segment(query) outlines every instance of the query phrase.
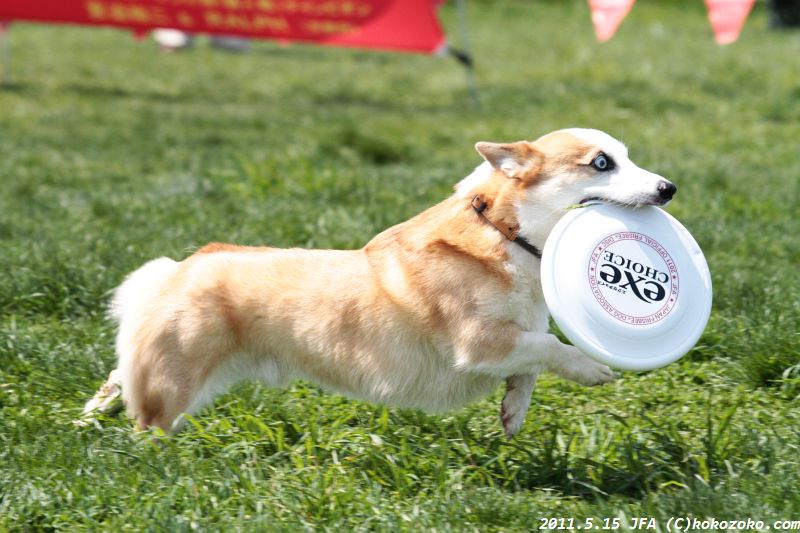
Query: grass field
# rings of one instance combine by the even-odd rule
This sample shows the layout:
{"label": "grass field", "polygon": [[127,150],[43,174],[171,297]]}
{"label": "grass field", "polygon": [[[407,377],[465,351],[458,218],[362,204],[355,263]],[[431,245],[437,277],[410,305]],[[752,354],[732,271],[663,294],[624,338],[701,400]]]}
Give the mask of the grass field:
{"label": "grass field", "polygon": [[[481,108],[471,107],[462,71],[448,59],[256,43],[248,54],[230,55],[200,45],[188,53],[165,55],[119,31],[13,25],[13,83],[0,90],[0,530],[503,530],[538,529],[544,518],[561,517],[630,529],[633,517],[653,517],[663,532],[670,516],[800,520],[800,78],[800,32],[769,32],[759,4],[738,44],[714,46],[702,2],[639,2],[612,42],[595,44],[584,1],[520,2],[471,2],[469,13],[482,97]],[[604,129],[628,143],[634,161],[675,181],[680,191],[668,209],[690,229],[706,253],[714,281],[714,310],[706,332],[692,353],[670,367],[643,374],[626,373],[613,385],[588,390],[552,377],[541,379],[523,432],[510,442],[503,439],[498,418],[499,395],[439,416],[351,401],[298,381],[286,392],[244,383],[197,416],[180,435],[133,434],[125,417],[103,419],[101,427],[76,429],[71,422],[114,364],[113,328],[104,315],[110,292],[128,272],[157,255],[180,258],[208,241],[317,247],[360,247],[375,233],[437,202],[480,161],[472,146],[477,140],[516,140],[575,125]],[[455,36],[455,13],[448,7],[442,15]]]}

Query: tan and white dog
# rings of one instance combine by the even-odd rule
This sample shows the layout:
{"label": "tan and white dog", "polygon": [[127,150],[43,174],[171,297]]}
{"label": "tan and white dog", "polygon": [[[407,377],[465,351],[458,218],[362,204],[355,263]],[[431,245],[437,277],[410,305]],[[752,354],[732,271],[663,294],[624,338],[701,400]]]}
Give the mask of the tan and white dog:
{"label": "tan and white dog", "polygon": [[363,249],[350,251],[263,248],[211,243],[179,263],[167,258],[155,259],[129,275],[114,295],[111,312],[120,325],[116,343],[118,367],[85,408],[85,421],[96,411],[106,409],[119,391],[138,428],[157,426],[168,431],[177,429],[183,412],[195,412],[235,382],[254,378],[276,388],[300,377],[351,397],[392,405],[438,411],[455,408],[493,392],[502,381],[507,385],[500,416],[507,436],[517,433],[523,422],[538,373],[548,371],[587,386],[613,381],[614,372],[548,333],[548,312],[541,293],[537,252],[567,207],[591,199],[633,206],[667,204],[676,190],[672,183],[633,164],[623,144],[598,130],[568,129],[548,134],[535,141],[504,144],[480,142],[475,147],[486,161],[456,186],[454,195],[420,214],[375,236]]}

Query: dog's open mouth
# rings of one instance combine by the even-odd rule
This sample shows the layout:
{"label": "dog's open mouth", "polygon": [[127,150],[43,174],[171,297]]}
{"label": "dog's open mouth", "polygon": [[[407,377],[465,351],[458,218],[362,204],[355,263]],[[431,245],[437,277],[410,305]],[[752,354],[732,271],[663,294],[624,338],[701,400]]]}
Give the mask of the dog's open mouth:
{"label": "dog's open mouth", "polygon": [[625,207],[629,207],[636,208],[644,206],[663,206],[667,204],[669,200],[664,200],[660,198],[652,199],[650,198],[638,199],[627,202],[623,202],[618,200],[596,196],[592,197],[587,197],[579,202],[580,205],[585,205],[598,202]]}
{"label": "dog's open mouth", "polygon": [[605,201],[602,198],[598,197],[589,197],[580,201],[579,204],[583,205],[592,202],[601,202]]}

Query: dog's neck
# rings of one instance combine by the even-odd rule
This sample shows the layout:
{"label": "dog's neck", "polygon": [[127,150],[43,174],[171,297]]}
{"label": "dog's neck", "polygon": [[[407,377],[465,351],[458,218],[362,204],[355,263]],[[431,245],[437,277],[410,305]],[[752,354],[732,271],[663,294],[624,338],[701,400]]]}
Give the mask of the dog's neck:
{"label": "dog's neck", "polygon": [[548,237],[558,220],[564,215],[565,211],[561,208],[555,209],[551,206],[529,201],[519,203],[521,204],[517,206],[518,219],[521,221],[520,225],[519,234],[538,247],[542,250]]}
{"label": "dog's neck", "polygon": [[520,235],[520,229],[519,224],[513,223],[509,224],[505,219],[498,222],[492,220],[493,217],[487,215],[490,205],[489,200],[486,200],[481,194],[477,194],[471,201],[471,205],[476,214],[499,232],[508,240],[516,244],[536,258],[541,259],[542,255],[541,251],[537,246],[533,245],[524,237]]}
{"label": "dog's neck", "polygon": [[[486,205],[483,216],[509,240],[514,241],[517,237],[521,237],[541,252],[548,235],[562,214],[543,204],[538,204],[525,197],[526,192],[520,183],[507,177],[485,162],[479,166],[456,186],[456,196],[462,198],[465,202],[474,203],[477,199]],[[530,249],[525,252],[531,253]]]}

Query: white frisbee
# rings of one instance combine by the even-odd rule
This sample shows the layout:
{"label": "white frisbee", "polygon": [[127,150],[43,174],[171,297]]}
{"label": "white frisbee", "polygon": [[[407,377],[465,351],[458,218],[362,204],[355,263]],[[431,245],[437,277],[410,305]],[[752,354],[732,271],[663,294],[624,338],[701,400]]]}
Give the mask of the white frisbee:
{"label": "white frisbee", "polygon": [[673,217],[658,207],[627,208],[605,204],[594,204],[570,211],[558,222],[545,243],[541,266],[542,289],[549,311],[562,331],[577,348],[594,359],[618,369],[640,371],[666,366],[686,354],[701,336],[710,315],[712,299],[711,276],[703,254],[693,236]]}

